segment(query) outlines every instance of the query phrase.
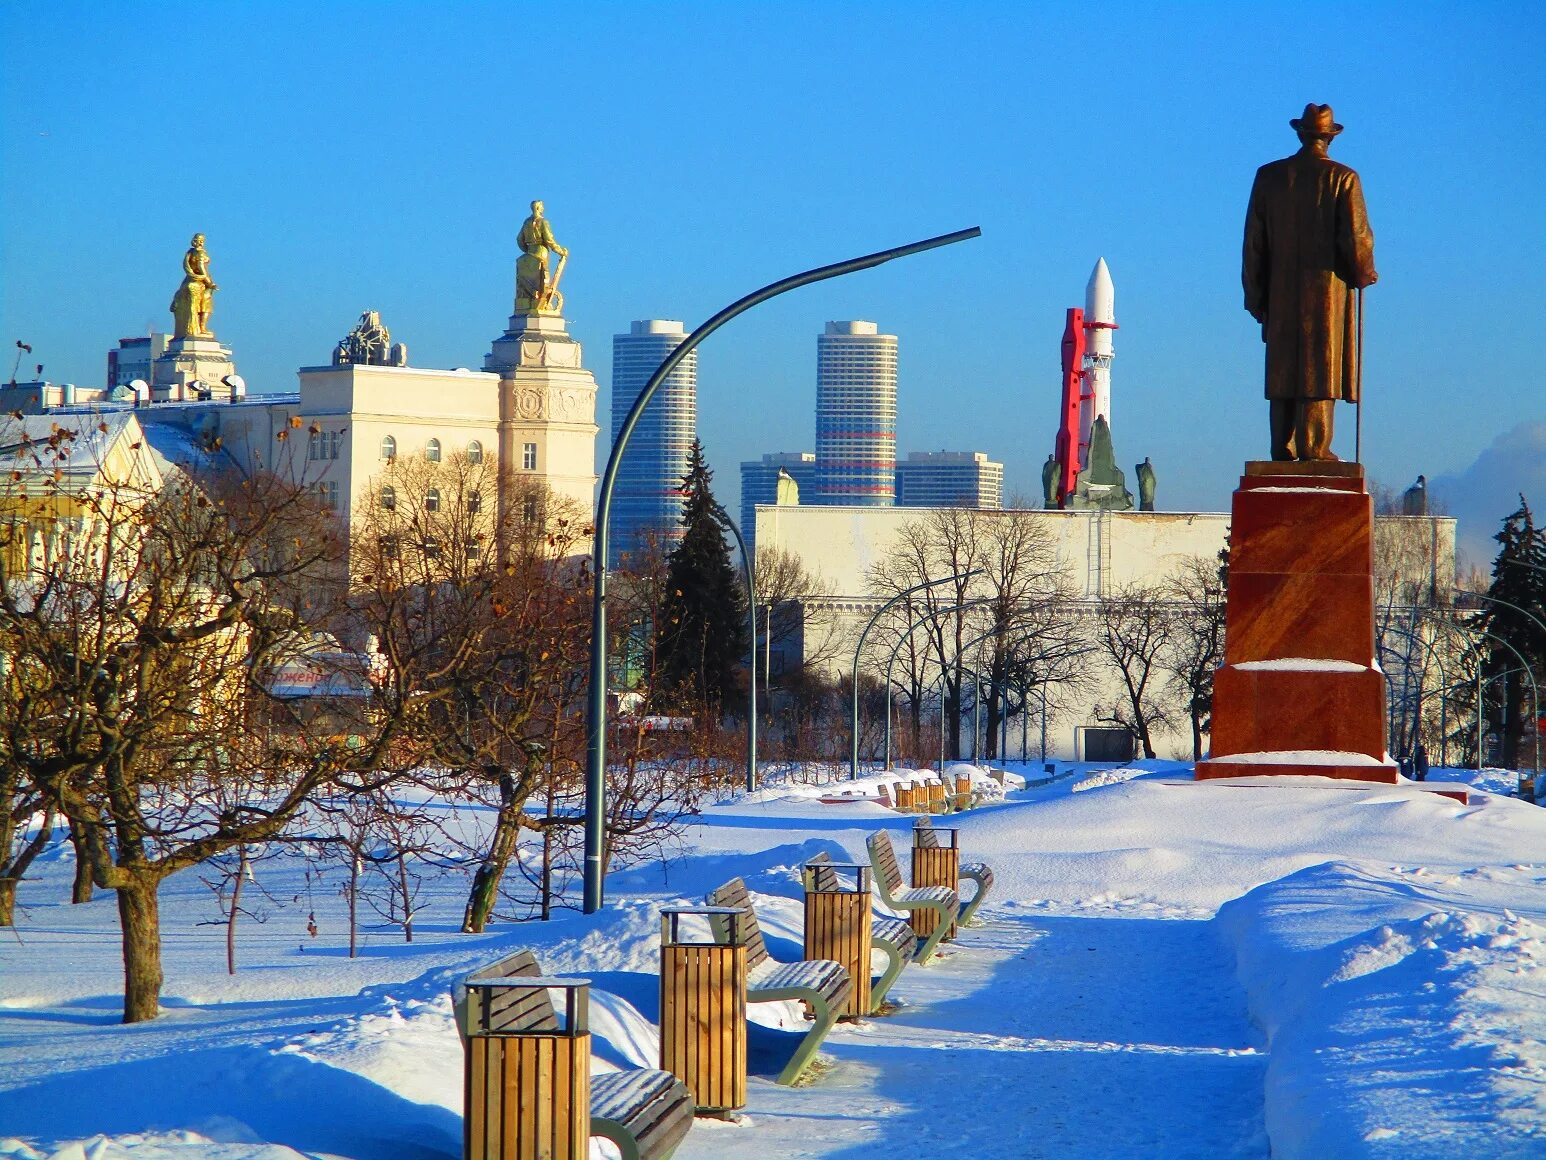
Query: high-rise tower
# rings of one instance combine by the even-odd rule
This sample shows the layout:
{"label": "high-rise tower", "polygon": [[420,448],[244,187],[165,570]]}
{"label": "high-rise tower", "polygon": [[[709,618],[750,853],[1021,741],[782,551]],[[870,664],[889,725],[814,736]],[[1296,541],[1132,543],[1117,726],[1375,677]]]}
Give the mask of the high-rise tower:
{"label": "high-rise tower", "polygon": [[829,322],[818,341],[816,440],[816,503],[826,505],[893,506],[895,497],[897,390],[897,340],[895,335],[879,334],[876,323],[865,321]]}
{"label": "high-rise tower", "polygon": [[[697,352],[693,350],[663,382],[640,418],[625,452],[616,477],[610,524],[610,555],[615,561],[621,553],[637,550],[642,536],[653,531],[667,549],[681,539],[682,480],[688,469],[689,448],[696,436],[696,386]],[[686,337],[681,321],[643,320],[632,322],[628,333],[614,335],[612,390],[612,439],[614,443],[630,409],[652,374]]]}

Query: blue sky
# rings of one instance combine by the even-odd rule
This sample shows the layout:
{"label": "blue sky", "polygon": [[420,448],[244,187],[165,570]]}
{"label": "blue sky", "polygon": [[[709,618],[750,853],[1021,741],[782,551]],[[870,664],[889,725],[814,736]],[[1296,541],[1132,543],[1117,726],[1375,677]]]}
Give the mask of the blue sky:
{"label": "blue sky", "polygon": [[603,387],[604,428],[612,335],[639,317],[675,317],[693,325],[742,293],[796,270],[974,224],[982,239],[795,293],[758,309],[709,340],[700,355],[700,431],[729,503],[741,458],[813,446],[815,337],[827,319],[869,318],[901,337],[899,449],[982,449],[1007,462],[1007,488],[1032,495],[1055,429],[1061,320],[1103,254],[1117,284],[1114,440],[1123,464],[1154,458],[1162,508],[1222,509],[1244,460],[1266,452],[1259,332],[1241,307],[1238,267],[1243,210],[1255,167],[1296,147],[1286,122],[1310,100],[1330,102],[1347,128],[1332,153],[1363,173],[1382,281],[1368,295],[1365,461],[1388,484],[1465,471],[1497,435],[1546,416],[1546,6],[1378,4],[1315,11],[1296,4],[766,4],[43,4],[12,1],[1,9],[0,344],[29,341],[50,380],[97,384],[116,338],[164,326],[189,234],[206,232],[220,290],[213,327],[255,390],[294,390],[296,366],[320,363],[364,308],[378,309],[419,366],[477,366],[511,310],[515,230],[536,195],[573,255],[564,279],[571,325]]}

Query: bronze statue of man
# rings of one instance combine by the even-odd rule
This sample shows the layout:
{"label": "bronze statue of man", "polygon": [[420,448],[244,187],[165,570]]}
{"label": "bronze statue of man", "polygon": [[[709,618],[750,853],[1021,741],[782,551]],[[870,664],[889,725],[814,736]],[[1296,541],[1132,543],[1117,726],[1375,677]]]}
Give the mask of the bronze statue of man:
{"label": "bronze statue of man", "polygon": [[1272,460],[1335,461],[1331,449],[1335,401],[1358,402],[1361,385],[1356,355],[1354,292],[1376,282],[1372,239],[1358,173],[1328,157],[1330,140],[1342,131],[1329,106],[1312,104],[1288,124],[1297,132],[1302,146],[1296,154],[1260,167],[1252,189],[1245,226],[1242,274],[1246,308],[1261,324],[1266,350],[1265,388],[1270,407]]}

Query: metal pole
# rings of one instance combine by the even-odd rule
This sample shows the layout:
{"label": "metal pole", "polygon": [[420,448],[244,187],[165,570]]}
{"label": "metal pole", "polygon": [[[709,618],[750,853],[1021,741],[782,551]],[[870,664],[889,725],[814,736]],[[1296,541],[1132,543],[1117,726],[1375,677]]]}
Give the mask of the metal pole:
{"label": "metal pole", "polygon": [[770,284],[730,304],[698,327],[664,359],[639,393],[620,428],[603,474],[598,495],[592,563],[594,573],[591,648],[587,714],[587,755],[583,871],[583,912],[592,914],[602,906],[604,881],[607,656],[606,590],[609,562],[610,507],[622,456],[644,410],[663,381],[706,337],[741,313],[780,294],[813,283],[876,266],[892,260],[980,236],[980,228],[974,227],[806,271]]}
{"label": "metal pole", "polygon": [[741,532],[724,507],[716,502],[714,509],[721,522],[732,532],[741,556],[743,577],[747,593],[750,640],[750,663],[748,667],[748,705],[746,729],[747,743],[746,785],[748,793],[756,790],[757,772],[757,705],[756,672],[757,636],[756,595],[753,564]]}
{"label": "metal pole", "polygon": [[1476,758],[1475,771],[1480,772],[1482,765],[1482,758],[1483,738],[1482,727],[1483,711],[1482,707],[1483,687],[1483,666],[1482,659],[1478,655],[1476,678],[1477,682],[1476,699]]}
{"label": "metal pole", "polygon": [[969,571],[918,584],[896,594],[886,601],[869,620],[862,631],[855,649],[852,674],[850,779],[858,778],[859,740],[859,695],[858,672],[864,644],[868,633],[881,616],[899,601],[916,592],[940,585],[970,578],[982,573],[983,569],[974,569]]}
{"label": "metal pole", "polygon": [[1047,706],[1045,682],[1040,686],[1041,698],[1040,760],[1045,764],[1047,752]]}
{"label": "metal pole", "polygon": [[1359,287],[1357,291],[1356,314],[1356,344],[1357,384],[1358,394],[1355,406],[1355,462],[1361,463],[1361,433],[1362,403],[1364,395],[1363,368],[1364,295],[1364,287]]}
{"label": "metal pole", "polygon": [[974,708],[972,750],[973,764],[980,764],[980,744],[982,720],[982,683],[980,674],[974,674]]}

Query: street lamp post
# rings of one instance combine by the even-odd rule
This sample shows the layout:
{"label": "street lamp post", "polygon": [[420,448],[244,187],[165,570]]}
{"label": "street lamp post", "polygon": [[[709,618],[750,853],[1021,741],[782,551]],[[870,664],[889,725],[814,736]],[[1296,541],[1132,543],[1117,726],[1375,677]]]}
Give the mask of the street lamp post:
{"label": "street lamp post", "polygon": [[881,616],[901,600],[914,593],[945,584],[970,578],[982,573],[983,569],[975,569],[921,583],[905,589],[888,599],[872,616],[862,631],[855,649],[852,674],[850,779],[858,778],[859,741],[859,695],[858,672],[863,648],[869,632]]}
{"label": "street lamp post", "polygon": [[889,655],[886,672],[885,730],[884,735],[884,769],[891,769],[892,707],[890,692],[893,677],[894,665],[901,647],[926,620],[991,602],[992,597],[985,597],[936,610],[925,608],[909,625],[899,638]]}
{"label": "street lamp post", "polygon": [[716,502],[713,508],[721,523],[731,531],[738,547],[742,562],[743,577],[747,592],[749,627],[748,701],[746,732],[747,749],[746,786],[748,793],[756,790],[757,774],[757,701],[756,678],[757,636],[756,600],[754,565],[741,532],[724,507]]}
{"label": "street lamp post", "polygon": [[795,274],[770,284],[730,304],[698,327],[664,359],[639,393],[620,428],[604,470],[598,495],[593,554],[593,589],[592,632],[587,714],[587,768],[586,773],[583,884],[583,912],[592,914],[600,908],[603,898],[605,829],[606,707],[607,640],[606,621],[610,510],[621,458],[644,410],[663,381],[706,337],[740,314],[780,294],[816,282],[878,266],[889,261],[980,236],[980,228],[974,227]]}
{"label": "street lamp post", "polygon": [[[1533,671],[1519,650],[1501,637],[1480,629],[1485,636],[1489,636],[1503,644],[1520,659],[1530,677],[1535,708],[1534,723],[1534,769],[1538,775],[1540,768],[1540,729],[1539,698]],[[1523,607],[1487,593],[1471,592],[1455,587],[1454,592],[1504,606],[1528,618],[1546,636],[1546,623]],[[1531,568],[1535,566],[1521,561],[1520,565]],[[1478,750],[1480,750],[1480,732],[1478,732]]]}

